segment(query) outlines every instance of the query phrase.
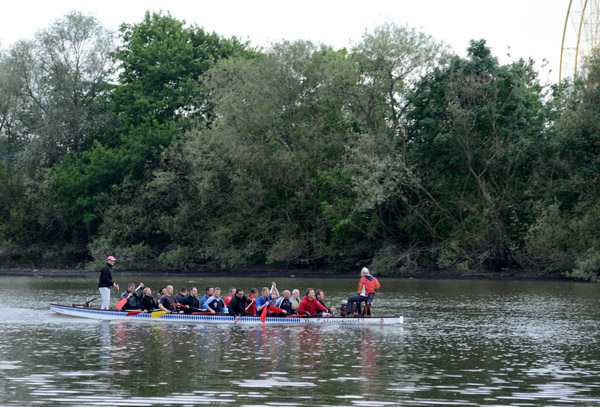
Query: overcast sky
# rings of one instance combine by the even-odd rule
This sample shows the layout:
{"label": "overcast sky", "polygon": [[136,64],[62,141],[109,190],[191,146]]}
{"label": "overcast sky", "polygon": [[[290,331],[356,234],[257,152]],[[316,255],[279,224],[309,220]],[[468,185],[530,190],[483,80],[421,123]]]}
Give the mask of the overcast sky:
{"label": "overcast sky", "polygon": [[460,55],[464,55],[470,39],[486,39],[494,54],[504,63],[516,60],[521,57],[533,57],[540,65],[543,59],[548,59],[548,66],[539,69],[541,76],[552,82],[557,82],[562,36],[569,0],[362,0],[307,0],[297,1],[275,0],[172,0],[168,1],[146,0],[69,0],[39,1],[17,0],[4,3],[0,15],[0,43],[4,49],[17,40],[29,38],[36,32],[72,10],[93,14],[109,28],[117,29],[121,22],[134,23],[141,21],[145,11],[169,11],[175,17],[227,37],[234,35],[255,45],[265,46],[279,40],[306,39],[331,45],[336,48],[347,47],[360,41],[363,33],[384,22],[407,24],[449,44]]}

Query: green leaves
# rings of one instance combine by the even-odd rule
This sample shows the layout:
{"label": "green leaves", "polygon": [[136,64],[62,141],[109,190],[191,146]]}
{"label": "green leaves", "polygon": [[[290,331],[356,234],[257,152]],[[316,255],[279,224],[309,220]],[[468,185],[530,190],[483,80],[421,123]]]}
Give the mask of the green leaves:
{"label": "green leaves", "polygon": [[426,267],[499,270],[540,265],[559,271],[574,269],[572,275],[593,279],[600,249],[597,236],[600,162],[598,60],[591,59],[585,80],[570,88],[555,88],[554,100],[540,85],[531,60],[501,65],[483,41],[471,41],[466,58],[448,55],[444,45],[409,27],[385,24],[367,33],[350,51],[304,41],[276,43],[262,52],[252,50],[235,38],[227,39],[161,13],[147,13],[139,23],[121,25],[119,47],[113,48],[113,37],[92,18],[72,12],[29,41],[22,41],[0,56],[0,184],[0,245],[34,247],[36,260],[45,257],[35,244],[60,244],[83,258],[117,251],[129,266],[196,269],[203,266],[238,267],[257,265],[346,268],[369,263],[382,272]]}
{"label": "green leaves", "polygon": [[75,226],[95,220],[101,221],[101,204],[105,200],[102,196],[113,192],[127,178],[136,183],[143,183],[160,162],[161,153],[170,146],[174,139],[183,133],[191,119],[201,111],[194,105],[202,105],[202,100],[198,96],[196,79],[218,59],[234,54],[244,52],[244,46],[235,39],[229,40],[222,39],[215,34],[208,34],[196,27],[185,27],[185,23],[166,15],[147,13],[141,23],[121,26],[123,42],[114,54],[119,63],[119,81],[106,98],[107,106],[113,113],[115,130],[99,137],[91,149],[79,155],[73,155],[55,168],[53,181],[57,192],[63,201],[71,223]]}
{"label": "green leaves", "polygon": [[419,86],[423,93],[414,94],[414,107],[408,116],[413,122],[410,133],[415,141],[411,156],[423,183],[425,199],[442,210],[434,213],[443,218],[444,230],[451,230],[451,235],[432,234],[432,238],[442,237],[442,244],[457,247],[452,239],[460,238],[459,244],[472,259],[474,253],[479,259],[472,267],[503,267],[515,265],[515,250],[522,238],[522,228],[515,229],[514,217],[521,218],[528,215],[515,211],[526,197],[527,186],[523,182],[534,170],[532,161],[526,162],[544,129],[544,115],[540,114],[542,103],[535,77],[524,61],[501,67],[482,41],[472,41],[469,50],[469,59],[454,58],[445,69],[439,69]]}

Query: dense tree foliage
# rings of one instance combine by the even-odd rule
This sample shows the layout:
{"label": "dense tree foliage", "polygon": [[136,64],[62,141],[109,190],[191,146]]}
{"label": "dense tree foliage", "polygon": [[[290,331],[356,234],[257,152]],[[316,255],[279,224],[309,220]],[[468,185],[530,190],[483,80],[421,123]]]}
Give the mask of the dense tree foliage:
{"label": "dense tree foliage", "polygon": [[600,102],[598,57],[589,60],[583,79],[547,89],[540,85],[531,60],[501,65],[482,40],[471,42],[466,58],[454,56],[432,38],[408,27],[385,24],[364,35],[360,43],[348,50],[302,41],[277,43],[263,51],[252,50],[235,38],[227,39],[164,14],[148,13],[140,23],[121,26],[118,41],[93,18],[72,12],[29,41],[22,41],[0,54],[0,259],[3,263],[80,265],[116,253],[125,267],[183,269],[272,266],[348,269],[367,264],[380,272],[452,269],[466,272],[534,269],[594,280],[600,268],[599,142]]}
{"label": "dense tree foliage", "polygon": [[194,105],[201,105],[194,85],[200,75],[221,58],[245,53],[245,47],[235,39],[227,40],[193,26],[189,27],[169,15],[147,13],[141,23],[121,26],[122,43],[114,54],[118,67],[119,74],[117,83],[106,97],[106,104],[113,117],[113,130],[99,135],[91,148],[81,155],[72,155],[55,167],[52,176],[53,185],[65,206],[68,219],[75,228],[85,224],[88,237],[93,235],[97,225],[101,223],[100,208],[116,198],[130,199],[121,192],[111,187],[122,184],[125,179],[142,183],[159,161],[160,153],[168,147],[176,136],[184,131],[197,112],[202,111]]}
{"label": "dense tree foliage", "polygon": [[545,115],[541,99],[540,88],[530,64],[522,61],[501,67],[483,41],[471,42],[467,59],[454,58],[448,65],[424,79],[419,92],[414,95],[413,106],[409,116],[412,121],[409,131],[411,139],[410,159],[422,182],[418,191],[419,203],[430,209],[421,211],[429,231],[426,242],[437,247],[436,263],[461,264],[465,268],[481,267],[496,269],[520,266],[516,256],[523,239],[523,223],[532,207],[527,181],[535,170],[535,153],[544,136]]}

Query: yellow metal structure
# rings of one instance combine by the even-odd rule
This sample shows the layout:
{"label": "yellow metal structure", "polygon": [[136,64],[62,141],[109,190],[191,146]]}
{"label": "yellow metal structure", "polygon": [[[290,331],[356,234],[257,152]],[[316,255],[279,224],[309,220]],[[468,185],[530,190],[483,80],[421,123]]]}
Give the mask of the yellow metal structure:
{"label": "yellow metal structure", "polygon": [[[568,71],[572,70],[574,79],[579,75],[584,59],[592,54],[593,50],[599,46],[600,32],[600,0],[570,0],[563,32],[559,72],[559,84],[563,78],[563,71],[566,76]],[[567,29],[571,26],[572,30]]]}

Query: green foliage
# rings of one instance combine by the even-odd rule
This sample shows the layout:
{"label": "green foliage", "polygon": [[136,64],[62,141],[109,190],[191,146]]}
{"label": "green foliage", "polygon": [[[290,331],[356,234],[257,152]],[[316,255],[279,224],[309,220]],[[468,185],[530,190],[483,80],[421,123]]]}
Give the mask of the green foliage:
{"label": "green foliage", "polygon": [[0,263],[23,264],[48,263],[102,265],[93,262],[111,252],[119,257],[120,267],[194,270],[203,267],[329,267],[341,270],[367,265],[379,274],[402,272],[408,276],[417,269],[453,269],[464,273],[529,268],[585,280],[597,280],[600,262],[600,187],[600,60],[591,57],[580,80],[552,88],[552,95],[540,86],[531,60],[501,65],[483,41],[471,41],[466,58],[448,55],[444,45],[411,28],[387,23],[366,34],[350,51],[302,41],[277,43],[259,53],[234,38],[227,39],[164,14],[148,12],[140,23],[121,25],[119,47],[113,49],[113,36],[94,19],[74,12],[38,33],[33,41],[22,41],[0,56],[0,211]]}
{"label": "green foliage", "polygon": [[95,136],[109,127],[105,107],[100,101],[107,89],[107,82],[112,73],[109,54],[113,49],[113,34],[105,29],[96,18],[72,11],[62,19],[55,21],[49,28],[39,31],[33,41],[19,41],[10,51],[6,66],[10,67],[7,95],[12,96],[19,107],[13,114],[13,131],[22,141],[21,163],[29,175],[40,175],[39,168],[47,168],[59,162],[62,157],[70,152],[77,154],[87,149]]}
{"label": "green foliage", "polygon": [[[107,99],[107,103],[115,118],[116,130],[98,138],[90,150],[78,155],[73,155],[54,168],[53,181],[58,195],[63,200],[71,225],[81,227],[85,224],[90,236],[102,221],[103,202],[107,201],[106,195],[115,193],[120,190],[114,187],[123,183],[125,179],[142,184],[159,163],[161,154],[186,127],[196,111],[195,104],[201,104],[196,91],[196,79],[218,59],[244,53],[244,46],[235,39],[225,40],[214,34],[208,34],[195,26],[189,27],[168,15],[146,13],[142,23],[121,26],[122,44],[114,54],[119,63],[119,83],[115,86]],[[127,201],[127,195],[122,200]]]}
{"label": "green foliage", "polygon": [[144,243],[140,243],[133,245],[122,247],[116,245],[108,239],[101,237],[96,239],[89,245],[91,257],[96,260],[87,263],[86,266],[89,269],[99,269],[103,266],[106,253],[114,253],[119,260],[119,267],[123,270],[150,269],[156,267],[155,260],[158,256],[158,253]]}
{"label": "green foliage", "polygon": [[197,97],[196,80],[218,60],[229,57],[248,54],[245,44],[240,43],[236,38],[224,39],[214,33],[208,33],[194,25],[186,27],[185,22],[176,19],[169,15],[146,12],[142,22],[135,24],[123,24],[120,30],[123,42],[114,55],[119,62],[119,84],[111,94],[110,101],[119,125],[120,132],[127,133],[149,123],[156,122],[158,125],[181,118],[189,119],[199,112],[198,106],[204,102]]}
{"label": "green foliage", "polygon": [[483,267],[497,270],[518,265],[515,254],[523,238],[524,228],[520,221],[528,214],[519,210],[527,207],[527,179],[535,170],[533,156],[544,130],[545,116],[543,112],[542,97],[531,63],[522,61],[501,67],[482,41],[474,41],[469,48],[469,59],[454,58],[448,66],[437,70],[425,80],[413,97],[413,108],[409,115],[413,123],[409,133],[413,142],[409,155],[418,175],[425,180],[419,193],[433,210],[430,215],[422,212],[430,230],[431,242],[438,242],[443,246],[450,245],[451,250],[443,250],[447,263],[449,253],[454,252],[456,262],[468,261],[476,267]]}
{"label": "green foliage", "polygon": [[192,247],[180,246],[172,248],[168,248],[168,250],[160,254],[158,258],[158,264],[163,268],[169,270],[174,269],[179,270],[196,269],[200,263],[201,264],[204,259],[198,257],[196,249]]}
{"label": "green foliage", "polygon": [[577,260],[576,268],[571,271],[567,271],[565,275],[573,279],[586,281],[597,282],[600,274],[600,251],[596,249],[589,249],[586,253],[580,256]]}

